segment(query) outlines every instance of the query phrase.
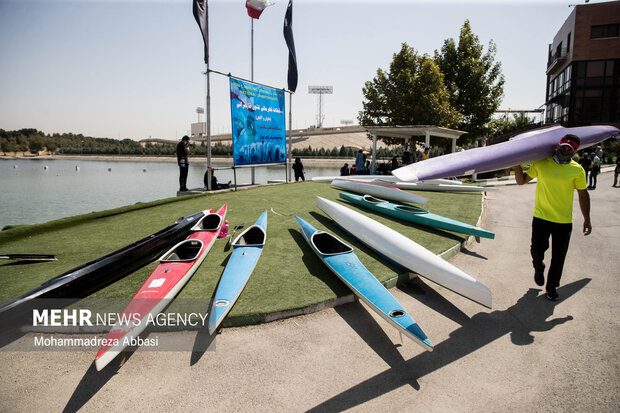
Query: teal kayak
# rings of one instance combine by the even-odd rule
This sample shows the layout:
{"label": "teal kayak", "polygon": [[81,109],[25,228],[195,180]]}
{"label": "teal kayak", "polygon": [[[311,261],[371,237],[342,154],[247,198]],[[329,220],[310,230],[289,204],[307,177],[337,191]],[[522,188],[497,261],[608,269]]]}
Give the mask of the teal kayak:
{"label": "teal kayak", "polygon": [[412,206],[395,204],[385,200],[380,199],[367,195],[363,196],[340,192],[340,198],[380,213],[418,224],[479,237],[494,239],[495,235],[493,232],[468,224],[432,213],[424,209]]}
{"label": "teal kayak", "polygon": [[266,240],[267,211],[264,211],[255,223],[238,236],[232,243],[233,251],[218,284],[209,315],[209,333],[213,334],[234,305],[245,286],[260,256]]}
{"label": "teal kayak", "polygon": [[302,219],[296,216],[301,231],[305,239],[316,254],[334,274],[350,288],[356,296],[367,304],[384,319],[402,333],[423,347],[427,351],[433,351],[433,345],[419,326],[387,289],[361,263],[351,247],[329,233],[318,230]]}

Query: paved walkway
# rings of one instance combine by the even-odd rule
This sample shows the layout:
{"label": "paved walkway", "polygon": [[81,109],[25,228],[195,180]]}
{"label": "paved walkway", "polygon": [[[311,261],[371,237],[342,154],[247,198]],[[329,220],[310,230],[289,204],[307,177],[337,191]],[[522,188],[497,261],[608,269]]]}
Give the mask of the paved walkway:
{"label": "paved walkway", "polygon": [[593,233],[585,238],[580,232],[582,218],[577,209],[572,242],[559,294],[560,302],[548,302],[533,281],[529,253],[529,232],[535,185],[511,186],[489,193],[485,226],[496,232],[496,240],[484,240],[450,261],[488,286],[493,292],[493,310],[486,309],[427,281],[419,280],[393,292],[435,344],[434,352],[425,352],[412,341],[401,341],[396,331],[358,302],[308,315],[257,326],[223,329],[216,339],[216,351],[172,352],[136,351],[120,369],[116,363],[97,373],[92,365],[93,352],[0,353],[0,412],[60,411],[246,411],[259,412],[338,411],[349,409],[356,411],[498,412],[547,411],[601,412],[616,411],[620,408],[620,352],[619,327],[620,281],[618,277],[620,234],[619,188],[611,188],[612,173],[601,174],[597,190],[591,192]]}

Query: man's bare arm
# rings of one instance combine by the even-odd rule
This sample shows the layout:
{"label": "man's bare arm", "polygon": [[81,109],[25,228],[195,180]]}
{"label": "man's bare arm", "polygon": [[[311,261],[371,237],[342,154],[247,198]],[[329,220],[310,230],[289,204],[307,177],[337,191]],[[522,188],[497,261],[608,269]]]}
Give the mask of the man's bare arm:
{"label": "man's bare arm", "polygon": [[592,227],[590,219],[590,198],[587,189],[578,190],[579,203],[582,214],[584,218],[583,229],[583,233],[585,236],[589,235],[592,231]]}
{"label": "man's bare arm", "polygon": [[527,173],[524,173],[520,165],[518,165],[514,167],[515,174],[515,178],[518,185],[522,185],[527,183],[533,179],[534,178],[530,177]]}

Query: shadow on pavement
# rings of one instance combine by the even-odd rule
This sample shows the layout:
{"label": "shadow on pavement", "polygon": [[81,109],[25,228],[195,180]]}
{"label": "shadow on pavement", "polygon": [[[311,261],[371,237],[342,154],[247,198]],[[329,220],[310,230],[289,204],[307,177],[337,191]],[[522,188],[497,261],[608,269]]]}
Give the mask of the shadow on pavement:
{"label": "shadow on pavement", "polygon": [[408,369],[404,359],[400,353],[396,348],[400,345],[395,345],[379,324],[375,320],[369,312],[363,307],[359,301],[353,303],[335,307],[334,309],[355,332],[394,370],[398,371],[398,375],[402,378],[401,385],[408,384],[417,390],[421,389],[420,388],[416,378],[406,372]]}
{"label": "shadow on pavement", "polygon": [[[477,314],[452,333],[448,339],[436,345],[433,352],[425,352],[399,365],[395,362],[397,358],[382,347],[393,347],[391,341],[374,338],[367,338],[368,332],[363,336],[375,351],[390,364],[391,368],[327,400],[309,411],[313,412],[328,411],[341,411],[352,408],[408,384],[417,389],[416,384],[418,379],[466,356],[509,333],[514,345],[527,345],[535,342],[531,332],[549,331],[556,326],[572,320],[572,316],[547,320],[553,313],[558,302],[552,302],[539,294],[540,290],[531,288],[513,306],[505,310]],[[587,278],[569,284],[558,289],[561,299],[565,300],[586,286],[592,280]],[[368,331],[368,324],[363,321],[364,327],[359,329]]]}
{"label": "shadow on pavement", "polygon": [[468,315],[462,311],[450,301],[436,291],[423,280],[422,277],[419,276],[398,287],[400,290],[414,298],[421,303],[447,318],[460,325],[468,323],[470,319]]}
{"label": "shadow on pavement", "polygon": [[120,354],[100,371],[96,371],[95,362],[93,361],[74,391],[70,399],[63,410],[63,413],[71,413],[79,411],[118,371],[132,356],[139,346],[127,347],[125,351],[125,357],[123,361]]}
{"label": "shadow on pavement", "polygon": [[214,332],[214,334],[210,334],[208,330],[208,324],[202,328],[198,330],[194,343],[190,360],[190,366],[194,365],[202,358],[203,354],[207,351],[215,351],[213,346],[217,335],[219,330]]}

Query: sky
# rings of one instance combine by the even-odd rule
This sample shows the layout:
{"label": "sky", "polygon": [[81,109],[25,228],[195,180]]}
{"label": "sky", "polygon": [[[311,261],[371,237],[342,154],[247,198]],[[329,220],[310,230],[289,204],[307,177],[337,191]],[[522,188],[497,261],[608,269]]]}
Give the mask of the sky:
{"label": "sky", "polygon": [[[205,120],[195,109],[206,105],[206,81],[202,37],[192,14],[192,0],[0,0],[0,129],[36,128],[46,133],[81,133],[87,136],[138,140],[148,138],[179,139],[190,132],[190,123]],[[293,0],[293,27],[300,82],[292,99],[292,125],[295,130],[317,124],[318,95],[308,94],[308,85],[333,86],[333,95],[323,95],[324,127],[338,127],[348,120],[357,124],[357,114],[362,108],[364,83],[373,79],[378,68],[388,69],[393,56],[405,42],[422,54],[433,55],[449,37],[458,40],[459,32],[466,18],[486,50],[491,39],[497,46],[496,60],[501,62],[506,82],[501,109],[535,109],[544,104],[548,45],[572,10],[569,5],[585,1],[541,0],[466,0],[460,1],[432,0]],[[209,0],[210,69],[250,80],[250,22],[243,0]],[[274,0],[275,4],[267,8],[254,24],[254,81],[278,88],[286,88],[288,52],[281,30],[288,0]],[[228,77],[211,74],[211,131],[213,135],[231,131]]]}

